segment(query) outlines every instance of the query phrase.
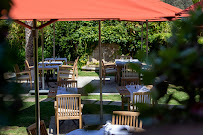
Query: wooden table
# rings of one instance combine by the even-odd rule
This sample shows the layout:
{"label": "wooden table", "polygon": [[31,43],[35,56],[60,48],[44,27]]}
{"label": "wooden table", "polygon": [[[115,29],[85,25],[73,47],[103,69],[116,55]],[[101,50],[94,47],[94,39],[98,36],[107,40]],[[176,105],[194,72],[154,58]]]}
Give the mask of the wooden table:
{"label": "wooden table", "polygon": [[[126,87],[127,86],[117,86],[116,88],[119,93],[120,93],[122,102],[122,109],[124,109],[124,98],[125,96],[129,96],[129,97],[125,97],[127,98],[128,106],[128,110],[130,110],[130,98],[130,93]],[[146,86],[150,91],[152,89],[153,85],[146,85]]]}
{"label": "wooden table", "polygon": [[[48,97],[49,98],[55,98],[57,93],[57,88],[52,88],[49,90]],[[78,94],[82,94],[80,95],[85,96],[85,94],[82,88],[77,88],[78,90]]]}
{"label": "wooden table", "polygon": [[127,97],[128,102],[127,100],[128,104],[128,110],[130,110],[130,93],[126,87],[124,86],[120,86],[116,87],[116,88],[120,94],[121,95],[122,105],[122,110],[124,110],[124,96],[129,95],[129,97]]}

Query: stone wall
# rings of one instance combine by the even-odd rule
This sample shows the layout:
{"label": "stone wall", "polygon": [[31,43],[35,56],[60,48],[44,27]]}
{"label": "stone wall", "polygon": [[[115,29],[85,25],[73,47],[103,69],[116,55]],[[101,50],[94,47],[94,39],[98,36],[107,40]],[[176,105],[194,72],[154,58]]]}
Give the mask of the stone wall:
{"label": "stone wall", "polygon": [[179,8],[184,9],[188,7],[193,4],[192,0],[161,0],[164,2]]}
{"label": "stone wall", "polygon": [[[114,62],[115,59],[120,58],[120,56],[119,45],[115,44],[102,44],[101,47],[102,59],[104,59],[104,61],[109,62]],[[89,62],[87,63],[98,63],[99,61],[99,46],[98,46],[94,49],[93,53],[89,56]]]}

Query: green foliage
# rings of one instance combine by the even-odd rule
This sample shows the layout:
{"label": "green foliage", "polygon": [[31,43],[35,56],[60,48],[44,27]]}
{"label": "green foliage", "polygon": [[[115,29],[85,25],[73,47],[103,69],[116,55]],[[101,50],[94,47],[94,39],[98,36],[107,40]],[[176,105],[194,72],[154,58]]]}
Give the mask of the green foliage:
{"label": "green foliage", "polygon": [[[202,44],[199,44],[199,39],[202,38],[202,30],[201,26],[203,25],[203,19],[202,21],[203,14],[202,9],[200,9],[191,13],[191,17],[175,21],[173,25],[172,31],[172,35],[169,39],[169,44],[168,48],[163,47],[157,52],[152,53],[147,61],[151,67],[143,70],[140,70],[143,75],[148,79],[146,83],[145,78],[144,79],[144,83],[146,84],[150,82],[153,83],[154,87],[152,91],[152,95],[155,100],[159,100],[167,94],[167,90],[169,86],[168,84],[172,84],[176,86],[176,90],[179,91],[179,94],[184,93],[187,94],[185,98],[181,100],[177,98],[178,94],[177,95],[173,95],[169,93],[168,97],[165,101],[166,105],[171,100],[175,100],[178,104],[182,104],[186,107],[183,109],[176,109],[172,111],[174,112],[169,113],[170,111],[166,110],[161,113],[157,111],[164,108],[157,108],[153,111],[158,115],[162,115],[164,120],[171,120],[164,116],[167,111],[167,117],[170,117],[171,119],[188,120],[188,117],[192,119],[195,117],[201,120],[203,119],[203,115],[198,111],[201,111],[202,104],[197,102],[203,101],[203,76],[202,78],[203,70],[203,48]],[[180,116],[181,113],[184,113],[184,117]],[[147,110],[144,107],[143,110]],[[175,115],[174,113],[180,113]]]}
{"label": "green foliage", "polygon": [[[56,35],[55,33],[56,52],[56,56],[61,57],[65,57],[69,60],[75,60],[80,55],[79,63],[79,67],[85,65],[87,61],[89,56],[98,44],[98,21],[90,21],[88,22],[84,21],[82,22],[56,22],[55,25]],[[141,46],[141,25],[137,22],[131,22],[107,21],[103,21],[101,28],[101,41],[104,45],[104,43],[115,43],[120,45],[121,53],[124,54],[128,54],[135,57],[137,51]],[[162,46],[167,46],[166,37],[170,36],[170,24],[167,22],[149,22],[149,50],[158,50]],[[53,24],[48,26],[44,29],[45,35],[45,48],[47,57],[52,57],[53,51]],[[144,23],[144,40],[146,36],[146,26]],[[144,50],[145,48],[145,39],[144,41]]]}
{"label": "green foliage", "polygon": [[[1,118],[0,124],[0,128],[1,128],[9,123],[8,122],[16,118],[16,114],[17,115],[20,108],[21,106],[22,108],[22,101],[20,95],[20,90],[22,90],[22,89],[19,84],[13,83],[8,83],[8,81],[4,79],[4,74],[12,69],[17,59],[16,58],[17,50],[11,47],[6,40],[6,36],[8,32],[8,24],[5,22],[0,22],[0,64],[1,62],[0,71],[0,106],[1,110],[0,111],[0,120]],[[9,98],[12,102],[11,101],[8,105],[4,100],[5,98]]]}

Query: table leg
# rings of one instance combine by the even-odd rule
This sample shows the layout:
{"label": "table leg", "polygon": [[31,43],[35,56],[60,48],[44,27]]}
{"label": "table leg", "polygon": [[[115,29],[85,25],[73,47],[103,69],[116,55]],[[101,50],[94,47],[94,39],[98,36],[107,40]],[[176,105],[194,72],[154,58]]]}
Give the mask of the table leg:
{"label": "table leg", "polygon": [[130,98],[129,96],[127,100],[128,104],[128,111],[130,111]]}
{"label": "table leg", "polygon": [[122,110],[124,110],[124,98],[122,94],[121,98],[122,102]]}
{"label": "table leg", "polygon": [[117,66],[117,82],[120,86],[121,77],[120,73],[121,75],[121,69],[122,67],[121,66]]}

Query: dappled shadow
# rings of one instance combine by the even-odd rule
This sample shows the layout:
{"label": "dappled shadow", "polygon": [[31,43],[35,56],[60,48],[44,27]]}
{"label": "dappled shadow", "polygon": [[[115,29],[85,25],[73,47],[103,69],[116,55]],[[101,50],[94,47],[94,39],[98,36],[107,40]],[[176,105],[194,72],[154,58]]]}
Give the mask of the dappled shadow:
{"label": "dappled shadow", "polygon": [[[27,127],[32,124],[35,123],[35,102],[24,102],[23,108],[19,112],[17,115],[16,119],[11,121],[10,120],[9,126],[10,126]],[[54,114],[54,103],[52,102],[40,102],[40,116],[41,120],[44,120],[46,125],[46,127],[48,127],[50,120],[51,116],[55,115]]]}
{"label": "dappled shadow", "polygon": [[[79,85],[79,89],[81,87],[85,93],[98,93],[99,95],[100,91],[100,80],[98,76],[97,78],[93,78],[91,81],[81,84],[80,80],[81,81],[85,82],[84,81],[79,79],[78,81]],[[102,82],[102,92],[105,93],[118,93],[117,89],[115,88],[119,85],[115,82],[115,78],[112,76],[107,76],[105,80],[105,84],[104,86]]]}

